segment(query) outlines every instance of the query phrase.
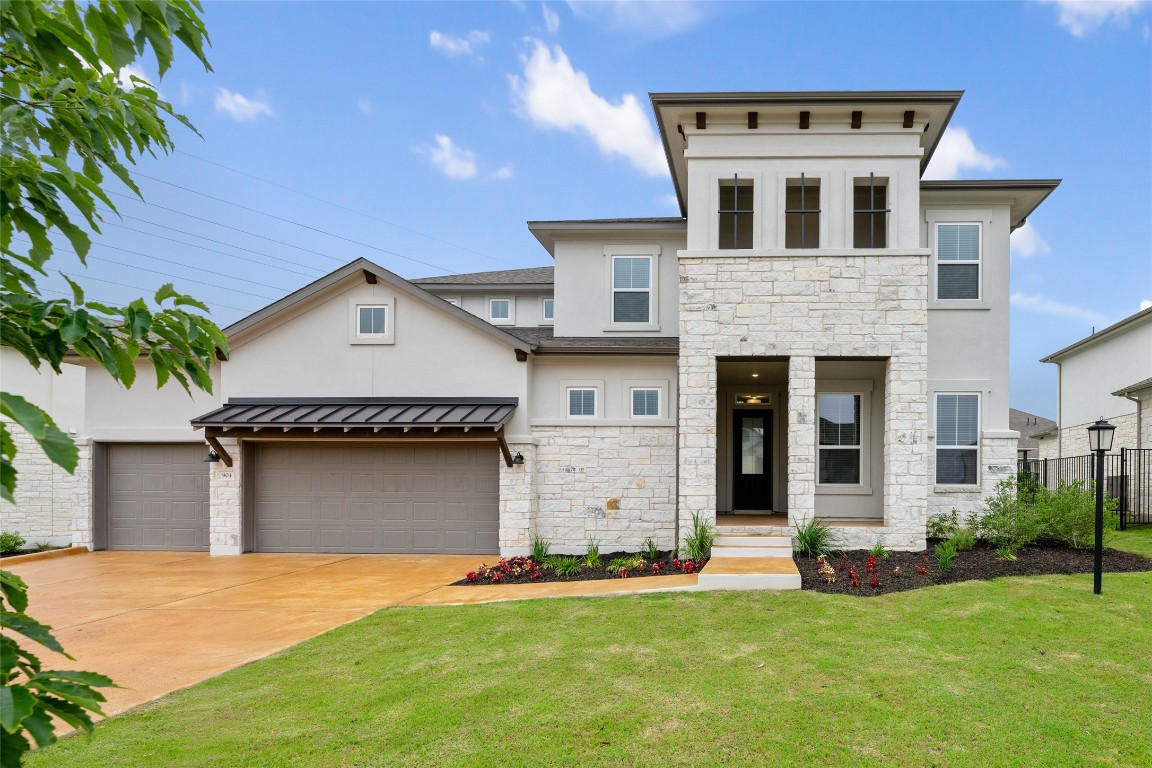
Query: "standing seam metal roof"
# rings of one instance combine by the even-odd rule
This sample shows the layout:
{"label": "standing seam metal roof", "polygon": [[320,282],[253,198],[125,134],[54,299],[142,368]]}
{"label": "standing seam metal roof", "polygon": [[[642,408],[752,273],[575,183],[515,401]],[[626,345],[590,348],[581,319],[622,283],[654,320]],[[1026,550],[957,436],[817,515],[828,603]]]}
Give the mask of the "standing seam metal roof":
{"label": "standing seam metal roof", "polygon": [[193,427],[222,427],[287,426],[335,427],[372,426],[393,427],[500,427],[509,420],[518,404],[518,398],[232,398],[224,406],[192,420]]}

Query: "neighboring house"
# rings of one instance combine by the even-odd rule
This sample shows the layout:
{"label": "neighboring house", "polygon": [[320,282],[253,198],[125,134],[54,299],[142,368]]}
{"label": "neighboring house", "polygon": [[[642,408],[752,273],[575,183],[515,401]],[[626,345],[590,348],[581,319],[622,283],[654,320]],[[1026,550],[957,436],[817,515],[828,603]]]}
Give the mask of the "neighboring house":
{"label": "neighboring house", "polygon": [[[605,550],[638,548],[648,537],[670,548],[698,516],[736,533],[792,533],[801,522],[820,517],[843,545],[921,548],[929,513],[971,508],[1016,467],[1018,433],[1011,428],[1008,403],[1009,236],[1056,187],[1057,181],[924,181],[922,175],[960,99],[960,92],[658,94],[651,96],[682,216],[529,222],[529,228],[555,262],[549,267],[406,280],[361,258],[226,329],[232,352],[214,368],[215,393],[189,397],[177,388],[123,391],[99,370],[83,370],[83,409],[76,421],[82,467],[72,492],[74,542],[97,548],[207,548],[218,554],[265,551],[524,553],[537,535],[562,552],[582,552],[593,539]],[[205,463],[205,439],[222,461]]]}
{"label": "neighboring house", "polygon": [[1152,448],[1152,307],[1138,312],[1042,359],[1057,366],[1057,424],[1045,434],[1039,434],[1041,459],[1085,455],[1089,453],[1086,427],[1103,417],[1115,426],[1113,450],[1124,448]]}
{"label": "neighboring house", "polygon": [[1034,460],[1039,458],[1039,441],[1034,435],[1039,434],[1046,434],[1057,427],[1057,423],[1052,420],[1013,408],[1009,410],[1009,427],[1020,434],[1017,445],[1017,458],[1021,460]]}

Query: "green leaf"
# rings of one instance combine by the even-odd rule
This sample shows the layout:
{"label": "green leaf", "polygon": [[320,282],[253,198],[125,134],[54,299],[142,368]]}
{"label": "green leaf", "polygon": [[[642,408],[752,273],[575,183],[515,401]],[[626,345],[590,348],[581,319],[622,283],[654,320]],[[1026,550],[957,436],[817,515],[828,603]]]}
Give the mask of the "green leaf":
{"label": "green leaf", "polygon": [[19,613],[23,613],[27,606],[27,585],[19,576],[8,571],[0,570],[0,591],[13,610]]}
{"label": "green leaf", "polygon": [[61,645],[50,632],[51,628],[22,613],[15,613],[5,610],[0,612],[0,626],[23,635],[36,642],[52,650],[72,658],[65,653]]}
{"label": "green leaf", "polygon": [[88,313],[82,309],[77,309],[66,317],[64,323],[60,326],[61,338],[67,343],[72,343],[86,336],[88,332]]}
{"label": "green leaf", "polygon": [[15,732],[19,724],[27,717],[32,714],[35,704],[35,697],[22,685],[0,687],[0,728],[10,734]]}
{"label": "green leaf", "polygon": [[27,732],[32,735],[38,747],[44,747],[53,743],[57,740],[51,718],[42,710],[38,710],[24,720],[23,725]]}

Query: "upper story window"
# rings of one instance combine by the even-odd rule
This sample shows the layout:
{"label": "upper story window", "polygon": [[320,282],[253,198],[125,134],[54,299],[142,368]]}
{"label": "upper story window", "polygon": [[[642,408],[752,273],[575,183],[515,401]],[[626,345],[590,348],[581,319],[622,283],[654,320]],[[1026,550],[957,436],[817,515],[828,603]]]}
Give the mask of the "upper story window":
{"label": "upper story window", "polygon": [[387,305],[359,305],[357,309],[358,320],[357,325],[357,335],[361,337],[383,337],[387,335],[388,309]]}
{"label": "upper story window", "polygon": [[452,305],[457,307],[461,307],[461,300],[457,297],[442,297],[443,300]]}
{"label": "upper story window", "polygon": [[936,484],[977,485],[980,398],[978,394],[936,394]]}
{"label": "upper story window", "polygon": [[818,436],[819,440],[818,461],[818,483],[828,485],[860,485],[862,474],[861,408],[862,398],[861,394],[819,394],[818,399]]}
{"label": "upper story window", "polygon": [[631,388],[631,416],[636,417],[660,417],[660,388]]}
{"label": "upper story window", "polygon": [[937,261],[936,298],[940,300],[955,299],[979,299],[981,279],[981,225],[977,223],[959,224],[937,224],[936,257]]}
{"label": "upper story window", "polygon": [[542,320],[545,322],[550,322],[554,321],[554,305],[555,301],[553,297],[547,297],[542,299],[541,309],[542,315]]}
{"label": "upper story window", "polygon": [[887,248],[887,227],[889,210],[888,203],[888,180],[871,174],[867,177],[858,177],[854,179],[853,198],[854,203],[853,218],[853,248]]}
{"label": "upper story window", "polygon": [[492,323],[500,325],[513,325],[515,320],[513,300],[509,298],[493,298],[488,300],[489,314],[489,319]]}
{"label": "upper story window", "polygon": [[753,203],[754,197],[754,185],[752,179],[743,179],[735,175],[732,179],[719,181],[719,199],[718,222],[719,228],[718,249],[749,249],[753,247],[754,215]]}
{"label": "upper story window", "polygon": [[624,323],[652,323],[651,311],[652,303],[652,258],[648,256],[613,256],[612,261],[612,320],[613,324]]}
{"label": "upper story window", "polygon": [[568,399],[568,408],[567,412],[569,417],[596,417],[596,409],[597,390],[593,388],[581,388],[573,387],[567,389]]}
{"label": "upper story window", "polygon": [[809,178],[803,172],[798,179],[788,179],[786,184],[785,199],[785,248],[818,248],[820,227],[820,180]]}

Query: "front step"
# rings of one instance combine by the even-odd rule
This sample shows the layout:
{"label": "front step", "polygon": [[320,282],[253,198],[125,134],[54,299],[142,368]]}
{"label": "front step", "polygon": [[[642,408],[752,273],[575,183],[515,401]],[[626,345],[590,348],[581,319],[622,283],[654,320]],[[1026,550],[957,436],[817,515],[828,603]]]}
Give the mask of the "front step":
{"label": "front step", "polygon": [[732,535],[721,535],[716,537],[713,543],[712,556],[726,558],[792,558],[792,545],[790,537],[783,536],[749,535],[738,536]]}
{"label": "front step", "polygon": [[777,556],[767,557],[719,557],[714,554],[699,574],[697,587],[701,590],[788,590],[801,588],[801,579],[800,574],[793,560]]}

